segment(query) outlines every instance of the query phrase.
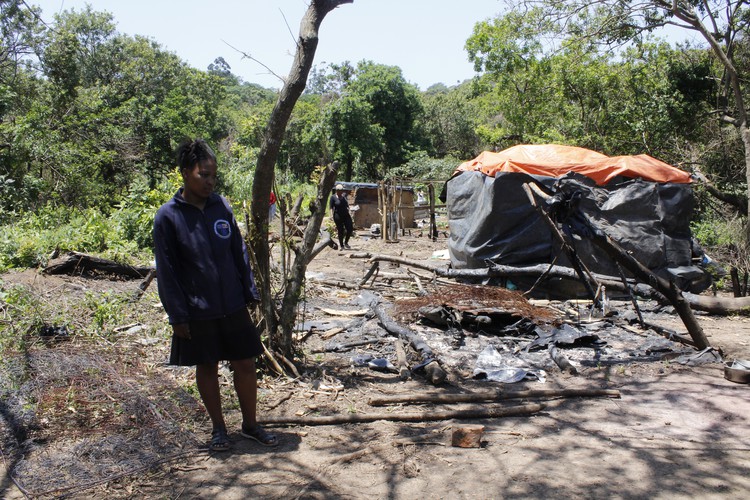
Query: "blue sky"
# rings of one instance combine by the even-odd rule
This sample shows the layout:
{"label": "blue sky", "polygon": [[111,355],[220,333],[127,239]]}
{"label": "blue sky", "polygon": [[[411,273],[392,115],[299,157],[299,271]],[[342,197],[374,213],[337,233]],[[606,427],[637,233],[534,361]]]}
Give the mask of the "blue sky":
{"label": "blue sky", "polygon": [[[234,73],[249,82],[276,88],[280,86],[279,80],[259,64],[242,56],[234,47],[260,61],[282,76],[286,76],[291,66],[300,22],[307,7],[307,0],[157,0],[28,0],[32,4],[42,7],[42,18],[51,23],[56,12],[72,9],[81,10],[88,2],[94,10],[112,12],[119,31],[131,35],[139,34],[152,38],[196,68],[205,69],[218,56],[224,57]],[[355,0],[352,4],[343,5],[328,14],[322,24],[315,64],[368,60],[381,64],[400,66],[406,80],[417,85],[423,90],[437,82],[450,86],[473,76],[474,72],[463,47],[477,22],[493,17],[504,8],[502,0]]]}

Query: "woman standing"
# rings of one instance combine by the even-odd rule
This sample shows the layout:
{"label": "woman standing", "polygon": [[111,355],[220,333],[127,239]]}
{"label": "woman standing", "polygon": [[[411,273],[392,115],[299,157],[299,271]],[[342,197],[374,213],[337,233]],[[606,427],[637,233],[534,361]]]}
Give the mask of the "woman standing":
{"label": "woman standing", "polygon": [[335,188],[335,192],[331,197],[330,202],[331,214],[336,226],[340,248],[345,249],[351,249],[348,243],[353,231],[353,221],[349,210],[349,206],[344,188],[342,184],[338,184]]}
{"label": "woman standing", "polygon": [[177,150],[178,163],[184,184],[174,196],[157,211],[154,224],[154,236],[158,291],[173,330],[170,358],[170,365],[196,366],[196,381],[199,392],[213,426],[210,444],[211,451],[226,451],[230,444],[223,415],[218,375],[218,362],[224,360],[229,361],[243,418],[240,434],[267,446],[275,446],[278,439],[258,425],[256,418],[257,388],[255,357],[264,352],[259,335],[250,317],[247,306],[259,300],[245,245],[228,202],[214,192],[217,175],[216,156],[204,140],[199,139],[183,143]]}

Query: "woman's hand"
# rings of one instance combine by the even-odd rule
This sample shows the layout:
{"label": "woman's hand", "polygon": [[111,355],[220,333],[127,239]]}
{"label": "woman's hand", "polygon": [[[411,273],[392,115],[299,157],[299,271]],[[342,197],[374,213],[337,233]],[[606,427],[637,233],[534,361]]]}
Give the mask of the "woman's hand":
{"label": "woman's hand", "polygon": [[178,324],[172,325],[173,331],[173,335],[177,337],[189,340],[191,337],[189,328],[189,324],[186,323],[182,324]]}

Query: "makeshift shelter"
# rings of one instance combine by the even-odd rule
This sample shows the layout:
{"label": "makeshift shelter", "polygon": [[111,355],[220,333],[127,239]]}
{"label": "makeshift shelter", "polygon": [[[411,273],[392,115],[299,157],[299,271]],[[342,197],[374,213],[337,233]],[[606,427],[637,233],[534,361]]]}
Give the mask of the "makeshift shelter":
{"label": "makeshift shelter", "polygon": [[[654,273],[668,279],[675,279],[682,288],[697,292],[708,287],[711,278],[700,267],[693,265],[694,247],[689,225],[694,205],[690,174],[647,155],[609,157],[587,149],[556,145],[520,145],[498,153],[484,152],[474,159],[461,164],[447,184],[446,198],[450,230],[449,249],[453,268],[461,269],[483,268],[492,263],[515,266],[528,266],[555,262],[560,265],[569,265],[559,243],[553,236],[548,226],[531,204],[522,186],[533,181],[553,193],[579,193],[581,210],[592,223],[605,232]],[[617,265],[586,238],[574,241],[579,258],[593,272],[618,277]]]}
{"label": "makeshift shelter", "polygon": [[[354,226],[358,228],[369,228],[374,224],[382,224],[382,218],[379,206],[378,184],[373,183],[341,182],[347,194],[347,200],[351,208]],[[415,226],[414,219],[414,189],[410,186],[397,186],[396,191],[396,200],[400,221],[400,227],[410,228]]]}

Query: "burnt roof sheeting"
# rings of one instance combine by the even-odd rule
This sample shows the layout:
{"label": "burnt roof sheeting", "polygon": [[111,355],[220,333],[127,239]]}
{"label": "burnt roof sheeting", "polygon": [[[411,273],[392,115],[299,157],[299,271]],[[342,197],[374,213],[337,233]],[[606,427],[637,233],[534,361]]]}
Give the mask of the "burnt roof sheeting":
{"label": "burnt roof sheeting", "polygon": [[[678,285],[698,293],[710,283],[700,268],[692,266],[692,241],[689,224],[694,204],[691,184],[665,184],[635,179],[619,179],[601,187],[589,178],[571,172],[559,179],[512,172],[488,176],[478,171],[469,171],[456,176],[447,182],[447,204],[450,232],[449,247],[452,265],[456,269],[488,268],[487,261],[510,266],[527,266],[551,263],[559,253],[557,264],[570,266],[558,242],[554,240],[549,228],[529,202],[522,185],[528,182],[536,182],[555,192],[582,192],[580,208],[588,218],[652,271],[668,279],[678,275]],[[574,241],[579,258],[593,272],[618,277],[617,265],[586,238]],[[669,270],[688,267],[696,270],[701,277],[701,284],[691,288],[684,280],[685,272],[673,273]]]}

